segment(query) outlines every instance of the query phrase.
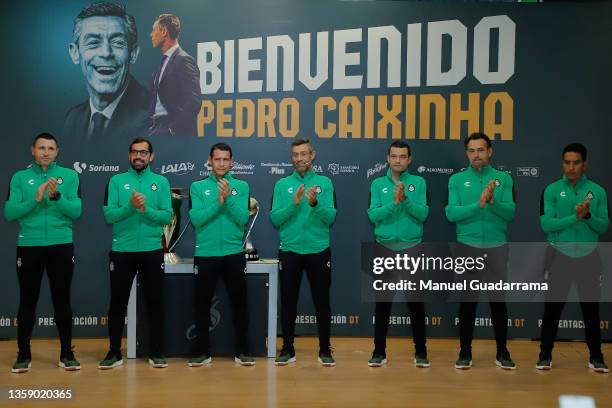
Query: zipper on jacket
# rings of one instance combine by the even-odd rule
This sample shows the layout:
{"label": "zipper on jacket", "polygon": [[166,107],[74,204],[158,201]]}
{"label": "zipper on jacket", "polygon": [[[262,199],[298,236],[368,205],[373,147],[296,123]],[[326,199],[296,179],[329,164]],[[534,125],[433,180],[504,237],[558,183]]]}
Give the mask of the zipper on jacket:
{"label": "zipper on jacket", "polygon": [[[44,222],[44,245],[47,245],[49,241],[48,240],[48,223],[47,204],[44,199],[44,195],[43,193],[43,198],[41,201],[43,202]],[[48,181],[47,180],[47,175],[44,171],[43,176],[44,182]]]}
{"label": "zipper on jacket", "polygon": [[[142,213],[141,211],[139,215],[138,213],[138,236],[142,238]],[[142,190],[142,176],[140,173],[138,176],[138,183],[139,187],[138,191],[139,193],[144,190]],[[140,250],[141,244],[140,239],[136,239],[137,245],[137,249]]]}

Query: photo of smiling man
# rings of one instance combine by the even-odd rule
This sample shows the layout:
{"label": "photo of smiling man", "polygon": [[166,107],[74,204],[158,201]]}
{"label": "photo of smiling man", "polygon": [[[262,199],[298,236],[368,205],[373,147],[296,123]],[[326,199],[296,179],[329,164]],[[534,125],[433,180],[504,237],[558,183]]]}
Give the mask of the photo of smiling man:
{"label": "photo of smiling man", "polygon": [[81,11],[74,21],[72,41],[69,45],[69,53],[73,63],[80,66],[89,96],[88,100],[70,109],[65,118],[64,129],[67,136],[84,140],[98,140],[119,139],[123,136],[131,138],[146,134],[149,126],[148,108],[149,93],[130,73],[130,65],[135,63],[139,53],[137,28],[134,17],[128,14],[123,6],[108,2],[98,2],[90,5]]}

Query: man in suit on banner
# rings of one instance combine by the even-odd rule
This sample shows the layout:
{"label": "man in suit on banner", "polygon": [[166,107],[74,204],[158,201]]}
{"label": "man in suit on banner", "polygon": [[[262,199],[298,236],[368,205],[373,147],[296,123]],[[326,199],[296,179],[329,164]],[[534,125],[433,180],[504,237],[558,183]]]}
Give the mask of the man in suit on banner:
{"label": "man in suit on banner", "polygon": [[129,71],[130,65],[135,63],[139,54],[137,28],[134,17],[128,14],[122,6],[108,2],[99,2],[90,5],[81,11],[74,21],[73,32],[73,40],[69,45],[69,53],[74,64],[80,65],[82,73],[86,80],[86,85],[89,96],[88,100],[70,109],[65,118],[64,127],[66,134],[72,137],[90,140],[106,140],[123,136],[132,138],[136,135],[144,135],[149,127],[148,107],[149,99],[148,91],[133,78]]}
{"label": "man in suit on banner", "polygon": [[180,29],[180,21],[177,16],[170,14],[161,14],[154,23],[150,35],[153,47],[159,49],[162,53],[162,59],[159,67],[153,76],[149,113],[152,119],[151,127],[149,131],[149,135],[175,135],[188,136],[196,134],[197,116],[201,105],[200,72],[195,60],[180,47],[178,40]]}

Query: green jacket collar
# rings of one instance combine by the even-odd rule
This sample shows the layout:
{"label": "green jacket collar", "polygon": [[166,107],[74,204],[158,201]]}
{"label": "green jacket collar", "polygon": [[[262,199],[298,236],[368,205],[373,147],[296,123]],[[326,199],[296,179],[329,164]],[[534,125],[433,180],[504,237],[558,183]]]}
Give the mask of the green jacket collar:
{"label": "green jacket collar", "polygon": [[[403,181],[410,176],[408,169],[407,169],[399,175],[401,176],[399,177],[400,181]],[[394,181],[392,175],[392,171],[389,167],[387,170],[386,176],[390,181],[395,182],[395,179]]]}
{"label": "green jacket collar", "polygon": [[488,175],[491,171],[492,173],[493,169],[491,165],[484,166],[479,173],[475,170],[471,164],[467,167],[467,171],[471,173],[472,175],[477,176],[483,176]]}
{"label": "green jacket collar", "polygon": [[[31,166],[32,170],[36,173],[38,174],[42,174],[44,172],[43,171],[41,167],[38,163],[34,162],[33,162]],[[51,170],[57,166],[56,162],[55,161],[48,165],[45,173],[47,173]]]}
{"label": "green jacket collar", "polygon": [[[216,184],[218,180],[216,174],[215,176],[214,172],[211,172],[208,178]],[[230,172],[228,171],[223,177],[223,179],[225,179],[230,182],[234,179]]]}
{"label": "green jacket collar", "polygon": [[[577,182],[575,186],[572,187],[578,188],[582,187],[588,180],[586,174],[583,174],[579,180]],[[571,186],[573,186],[572,185],[565,174],[562,177],[563,182]]]}
{"label": "green jacket collar", "polygon": [[293,176],[301,182],[304,182],[309,180],[317,174],[311,169],[304,174],[304,177],[300,176],[300,174],[296,171],[294,169]]}
{"label": "green jacket collar", "polygon": [[148,166],[144,169],[142,171],[138,172],[131,166],[128,169],[128,173],[132,174],[136,176],[145,176],[151,173],[150,166]]}

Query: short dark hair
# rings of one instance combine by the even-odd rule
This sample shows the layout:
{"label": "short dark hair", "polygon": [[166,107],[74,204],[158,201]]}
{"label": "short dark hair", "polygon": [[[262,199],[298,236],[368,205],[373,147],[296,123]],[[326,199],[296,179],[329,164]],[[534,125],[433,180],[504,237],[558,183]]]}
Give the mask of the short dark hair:
{"label": "short dark hair", "polygon": [[74,20],[73,29],[73,42],[77,44],[81,33],[81,24],[84,19],[91,17],[110,17],[112,16],[122,18],[126,24],[128,44],[128,49],[131,53],[138,45],[138,33],[135,18],[127,13],[123,6],[115,3],[103,1],[92,3],[81,11]]}
{"label": "short dark hair", "polygon": [[297,138],[299,139],[295,139],[291,144],[291,148],[302,145],[307,144],[311,144],[312,147],[312,145],[309,139],[305,138]]}
{"label": "short dark hair", "polygon": [[34,147],[39,139],[51,140],[55,142],[56,145],[59,149],[59,144],[57,140],[52,134],[45,132],[38,134],[34,139],[32,145],[32,147]]}
{"label": "short dark hair", "polygon": [[172,39],[177,39],[179,35],[180,31],[180,19],[176,15],[170,14],[161,14],[156,20],[159,26],[164,27],[168,32],[169,37]]}
{"label": "short dark hair", "polygon": [[221,142],[215,144],[211,147],[209,157],[213,157],[214,150],[227,151],[229,151],[231,159],[233,155],[231,147],[228,144]]}
{"label": "short dark hair", "polygon": [[410,147],[407,142],[398,140],[392,142],[388,149],[388,154],[390,154],[391,150],[391,148],[406,148],[408,151],[408,156],[412,155],[411,154],[411,150]]}
{"label": "short dark hair", "polygon": [[147,143],[149,151],[152,155],[153,151],[153,147],[151,142],[147,139],[140,137],[136,137],[131,143],[129,147],[129,151],[131,151],[132,147],[134,144],[143,143]]}
{"label": "short dark hair", "polygon": [[583,161],[587,161],[587,151],[586,147],[582,144],[578,143],[571,143],[564,148],[562,154],[562,158],[564,157],[565,153],[570,152],[575,152],[580,154]]}
{"label": "short dark hair", "polygon": [[464,145],[466,149],[470,141],[475,140],[485,140],[487,144],[487,148],[491,148],[491,139],[484,133],[479,132],[475,132],[466,137],[464,141]]}

